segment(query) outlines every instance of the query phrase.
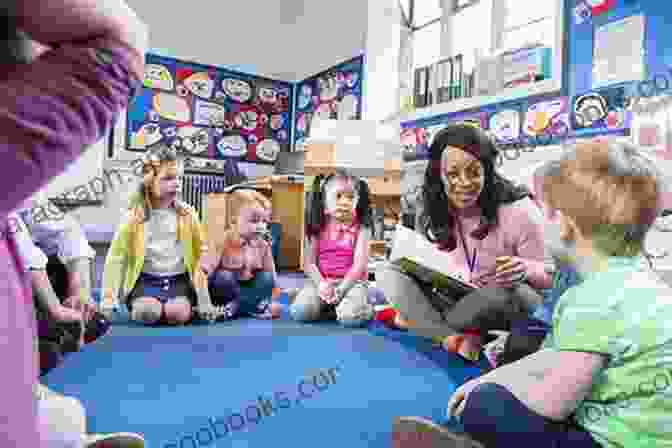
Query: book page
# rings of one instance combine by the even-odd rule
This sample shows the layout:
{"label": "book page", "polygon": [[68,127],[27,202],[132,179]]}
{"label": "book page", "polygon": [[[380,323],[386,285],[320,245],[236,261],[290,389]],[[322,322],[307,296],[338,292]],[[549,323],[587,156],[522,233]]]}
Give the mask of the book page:
{"label": "book page", "polygon": [[467,288],[476,288],[476,286],[470,283],[468,273],[465,269],[460,269],[453,265],[450,254],[440,250],[432,243],[416,232],[403,226],[398,225],[395,234],[395,239],[389,262],[395,263],[424,281],[436,284],[443,284],[447,287],[456,282]]}

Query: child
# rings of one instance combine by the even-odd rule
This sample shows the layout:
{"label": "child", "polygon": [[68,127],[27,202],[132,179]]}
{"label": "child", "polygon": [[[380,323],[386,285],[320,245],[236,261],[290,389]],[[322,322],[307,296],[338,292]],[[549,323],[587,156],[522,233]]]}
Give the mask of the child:
{"label": "child", "polygon": [[103,280],[103,309],[108,313],[118,306],[119,298],[129,307],[132,320],[149,325],[160,323],[175,325],[185,324],[191,320],[193,308],[197,305],[197,290],[205,287],[205,279],[198,267],[204,245],[204,241],[198,217],[194,209],[177,198],[178,188],[178,168],[175,150],[159,144],[148,151],[143,160],[143,180],[137,193],[132,197],[128,219],[122,223],[117,231],[106,258]]}
{"label": "child", "polygon": [[109,322],[97,311],[97,307],[91,296],[91,276],[90,263],[95,253],[89,245],[79,224],[70,216],[59,211],[60,215],[46,219],[37,219],[37,212],[42,206],[32,205],[27,201],[18,211],[9,215],[10,231],[14,234],[20,254],[30,275],[38,311],[39,331],[42,335],[45,321],[71,322],[74,315],[79,315],[78,321],[85,325],[83,334],[86,344],[95,341],[109,329]]}
{"label": "child", "polygon": [[322,175],[316,177],[307,220],[306,233],[308,249],[305,264],[308,278],[304,287],[298,294],[290,309],[291,316],[298,321],[307,322],[325,319],[336,319],[345,326],[358,327],[365,325],[373,316],[373,308],[368,302],[368,272],[369,244],[372,224],[368,186],[364,180],[355,178],[340,170],[324,179]]}
{"label": "child", "polygon": [[[460,417],[467,436],[456,434],[418,418],[400,418],[396,424],[396,446],[510,446],[524,442],[529,446],[580,447],[654,447],[672,445],[669,428],[672,424],[672,380],[669,348],[672,344],[672,330],[669,324],[672,313],[672,288],[641,262],[644,240],[657,214],[660,190],[655,168],[635,147],[617,142],[593,141],[580,144],[547,173],[543,181],[544,199],[551,208],[559,212],[562,238],[571,249],[570,259],[582,278],[582,283],[565,292],[555,307],[552,331],[540,351],[464,384],[453,395],[448,405],[448,415]],[[409,443],[413,433],[423,435],[423,445]]]}
{"label": "child", "polygon": [[201,268],[208,277],[209,292],[215,306],[222,307],[221,319],[226,320],[241,316],[251,316],[266,319],[279,318],[281,307],[277,300],[280,291],[277,287],[277,276],[272,251],[268,226],[271,216],[271,203],[265,196],[253,190],[240,189],[231,193],[231,213],[234,218],[232,228],[224,233],[221,244],[215,243],[213,253],[203,258]]}

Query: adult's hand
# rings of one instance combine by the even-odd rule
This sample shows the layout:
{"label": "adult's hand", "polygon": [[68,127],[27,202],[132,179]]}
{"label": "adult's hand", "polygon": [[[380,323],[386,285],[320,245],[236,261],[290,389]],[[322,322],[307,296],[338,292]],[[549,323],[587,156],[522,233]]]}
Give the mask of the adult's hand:
{"label": "adult's hand", "polygon": [[17,27],[25,31],[32,39],[48,45],[55,45],[66,42],[83,41],[99,38],[111,38],[126,44],[144,58],[148,45],[148,30],[146,26],[124,0],[51,0],[47,2],[39,0],[9,0],[8,12],[17,22]]}
{"label": "adult's hand", "polygon": [[499,257],[500,262],[498,262],[495,274],[492,278],[492,283],[497,286],[504,288],[512,288],[523,282],[527,279],[527,265],[524,260],[518,257]]}

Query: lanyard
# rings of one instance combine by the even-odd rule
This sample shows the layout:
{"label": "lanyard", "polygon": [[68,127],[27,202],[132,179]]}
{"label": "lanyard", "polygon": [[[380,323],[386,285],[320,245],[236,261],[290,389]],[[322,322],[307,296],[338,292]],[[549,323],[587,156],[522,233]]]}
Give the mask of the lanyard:
{"label": "lanyard", "polygon": [[466,260],[471,274],[473,274],[475,270],[477,257],[477,251],[476,247],[474,247],[472,256],[469,256],[468,250],[465,238],[462,230],[462,226],[458,217],[457,221],[458,227],[458,233],[459,233]]}

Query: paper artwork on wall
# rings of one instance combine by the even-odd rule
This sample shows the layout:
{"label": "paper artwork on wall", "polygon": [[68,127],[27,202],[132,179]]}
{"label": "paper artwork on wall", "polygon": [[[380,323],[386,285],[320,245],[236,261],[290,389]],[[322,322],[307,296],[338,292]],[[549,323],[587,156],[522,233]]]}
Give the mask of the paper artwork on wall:
{"label": "paper artwork on wall", "polygon": [[629,17],[603,25],[595,30],[593,56],[592,81],[592,88],[599,88],[620,83],[643,80],[645,75],[644,41],[645,27],[645,19],[643,15]]}
{"label": "paper artwork on wall", "polygon": [[521,126],[521,113],[520,106],[516,107],[509,107],[499,110],[490,116],[489,121],[489,129],[491,134],[497,143],[508,143],[520,140]]}
{"label": "paper artwork on wall", "polygon": [[618,87],[614,88],[601,89],[584,93],[573,98],[571,107],[572,125],[575,135],[584,136],[622,132],[630,128],[632,114],[627,108],[627,100],[625,87]]}
{"label": "paper artwork on wall", "polygon": [[409,162],[419,160],[427,160],[430,155],[429,149],[437,132],[444,128],[449,124],[465,124],[483,129],[487,129],[487,114],[484,112],[472,112],[468,113],[456,113],[410,122],[402,123],[401,130],[402,157],[405,162]]}
{"label": "paper artwork on wall", "polygon": [[294,141],[297,149],[302,149],[310,132],[311,122],[315,116],[325,119],[352,120],[361,120],[362,81],[363,73],[363,57],[361,56],[335,66],[319,74],[298,83],[297,92],[295,131]]}
{"label": "paper artwork on wall", "polygon": [[562,138],[568,136],[570,132],[570,118],[568,109],[567,98],[562,97],[529,104],[526,111],[522,131],[525,136],[534,137]]}
{"label": "paper artwork on wall", "polygon": [[291,99],[293,95],[293,84],[228,70],[184,62],[148,54],[143,87],[132,100],[127,113],[126,147],[133,151],[145,151],[151,146],[162,143],[172,146],[179,152],[191,156],[211,158],[234,158],[257,163],[274,163],[279,152],[290,150],[291,143],[289,138],[292,113]]}

